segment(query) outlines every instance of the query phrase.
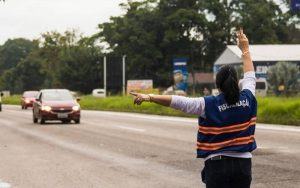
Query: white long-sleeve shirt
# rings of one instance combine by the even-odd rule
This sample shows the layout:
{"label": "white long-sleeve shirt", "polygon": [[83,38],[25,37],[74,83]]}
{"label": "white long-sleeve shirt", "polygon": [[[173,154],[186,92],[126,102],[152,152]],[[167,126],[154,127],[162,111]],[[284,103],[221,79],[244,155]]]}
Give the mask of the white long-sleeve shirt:
{"label": "white long-sleeve shirt", "polygon": [[[175,109],[180,110],[186,113],[191,114],[198,115],[204,118],[205,118],[205,101],[203,97],[194,98],[190,98],[181,96],[172,96],[171,105],[169,106]],[[256,81],[255,72],[253,71],[249,71],[244,74],[244,78],[239,82],[239,86],[241,90],[247,89],[251,91],[254,96],[255,96]],[[220,155],[224,155],[233,157],[246,158],[251,158],[252,156],[253,155],[249,152],[242,153],[228,152],[221,152],[223,153],[214,154],[209,156],[204,160],[206,160],[212,157]]]}

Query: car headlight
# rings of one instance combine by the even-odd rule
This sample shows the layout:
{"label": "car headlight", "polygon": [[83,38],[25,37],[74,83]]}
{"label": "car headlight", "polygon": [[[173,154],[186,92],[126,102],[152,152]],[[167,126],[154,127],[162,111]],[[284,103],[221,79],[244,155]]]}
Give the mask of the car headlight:
{"label": "car headlight", "polygon": [[29,99],[25,99],[25,103],[30,103],[30,100]]}
{"label": "car headlight", "polygon": [[79,111],[80,110],[80,106],[73,106],[72,109],[74,111]]}
{"label": "car headlight", "polygon": [[47,112],[51,111],[51,107],[49,106],[42,106],[41,109],[43,111],[47,111]]}

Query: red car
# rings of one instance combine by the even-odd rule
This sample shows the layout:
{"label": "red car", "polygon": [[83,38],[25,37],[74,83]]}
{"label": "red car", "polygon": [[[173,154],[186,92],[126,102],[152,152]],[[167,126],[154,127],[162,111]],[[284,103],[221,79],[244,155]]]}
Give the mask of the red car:
{"label": "red car", "polygon": [[33,105],[33,122],[36,123],[40,120],[40,124],[44,124],[46,122],[44,121],[55,120],[59,120],[63,122],[61,123],[69,123],[73,120],[76,124],[79,124],[81,115],[80,114],[80,106],[78,103],[79,99],[74,99],[72,95],[69,90],[63,89],[46,89],[40,91],[37,98]]}
{"label": "red car", "polygon": [[24,109],[28,109],[26,108],[31,107],[33,106],[33,102],[34,102],[36,98],[38,93],[40,92],[37,91],[25,91],[22,96],[21,101],[21,108]]}

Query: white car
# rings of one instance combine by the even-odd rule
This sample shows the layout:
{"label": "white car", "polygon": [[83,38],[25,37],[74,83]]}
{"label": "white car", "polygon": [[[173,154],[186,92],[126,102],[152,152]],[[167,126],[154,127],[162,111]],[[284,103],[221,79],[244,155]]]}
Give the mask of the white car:
{"label": "white car", "polygon": [[106,94],[105,89],[94,89],[92,92],[92,94],[94,97],[105,98],[106,96]]}
{"label": "white car", "polygon": [[256,81],[256,95],[258,96],[265,97],[267,95],[268,85],[267,80],[264,78],[258,78]]}

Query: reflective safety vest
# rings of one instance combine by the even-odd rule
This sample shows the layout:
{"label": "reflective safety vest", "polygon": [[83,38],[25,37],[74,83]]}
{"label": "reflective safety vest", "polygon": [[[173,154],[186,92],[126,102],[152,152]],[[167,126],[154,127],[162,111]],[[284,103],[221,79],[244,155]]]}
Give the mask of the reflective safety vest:
{"label": "reflective safety vest", "polygon": [[199,129],[197,139],[197,158],[204,158],[212,154],[228,151],[233,152],[250,152],[256,149],[256,143],[254,137],[256,120],[257,110],[257,102],[255,97],[250,90],[246,89],[240,92],[240,99],[236,104],[230,105],[227,104],[222,93],[217,96],[209,96],[204,98],[205,102],[205,114],[206,118],[199,117]]}

